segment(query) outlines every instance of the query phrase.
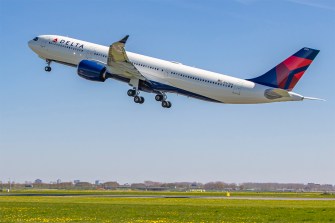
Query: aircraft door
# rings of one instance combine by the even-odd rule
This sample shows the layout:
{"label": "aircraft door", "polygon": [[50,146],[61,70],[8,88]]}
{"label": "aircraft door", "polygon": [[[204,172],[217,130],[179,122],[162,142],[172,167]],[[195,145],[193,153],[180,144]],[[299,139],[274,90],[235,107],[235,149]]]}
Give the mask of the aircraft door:
{"label": "aircraft door", "polygon": [[48,50],[48,47],[46,47],[46,40],[42,39],[44,40],[39,41],[40,47],[43,49]]}
{"label": "aircraft door", "polygon": [[87,50],[85,55],[86,59],[92,59],[93,58],[95,53],[95,49],[91,49],[93,48]]}
{"label": "aircraft door", "polygon": [[240,95],[241,91],[241,89],[242,83],[240,82],[236,82],[238,83],[234,84],[233,89],[233,94],[235,94]]}
{"label": "aircraft door", "polygon": [[170,72],[168,68],[167,70],[165,67],[164,71],[164,75],[165,77],[169,77],[170,76]]}

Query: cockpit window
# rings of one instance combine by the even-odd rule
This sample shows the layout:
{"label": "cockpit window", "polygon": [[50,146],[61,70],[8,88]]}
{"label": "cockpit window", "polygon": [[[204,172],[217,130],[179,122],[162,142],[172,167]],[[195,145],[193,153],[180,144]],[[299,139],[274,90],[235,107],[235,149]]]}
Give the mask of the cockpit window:
{"label": "cockpit window", "polygon": [[38,37],[36,37],[32,40],[37,41],[38,39]]}

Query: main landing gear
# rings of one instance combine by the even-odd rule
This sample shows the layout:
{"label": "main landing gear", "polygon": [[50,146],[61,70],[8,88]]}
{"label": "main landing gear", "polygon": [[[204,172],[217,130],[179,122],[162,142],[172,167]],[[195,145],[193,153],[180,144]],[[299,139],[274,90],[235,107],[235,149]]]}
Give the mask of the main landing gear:
{"label": "main landing gear", "polygon": [[130,79],[129,84],[129,85],[133,86],[133,89],[129,89],[127,92],[127,95],[131,97],[134,97],[134,102],[139,104],[143,104],[145,100],[143,97],[139,96],[140,92],[138,89],[139,87],[139,79],[133,78],[135,79]]}
{"label": "main landing gear", "polygon": [[155,97],[156,102],[157,101],[161,101],[162,102],[161,104],[163,108],[171,108],[172,104],[170,101],[167,101],[167,97],[165,93],[160,93],[161,94],[157,94]]}
{"label": "main landing gear", "polygon": [[46,72],[50,72],[52,70],[50,64],[51,64],[51,60],[46,59],[48,60],[46,60],[47,66],[46,65],[45,69]]}
{"label": "main landing gear", "polygon": [[[144,97],[140,96],[139,97],[140,91],[138,91],[138,88],[134,87],[133,89],[129,89],[127,92],[127,95],[134,98],[134,102],[139,104],[143,104],[145,100]],[[163,92],[157,92],[159,93],[155,96],[155,100],[161,102],[162,107],[165,108],[171,108],[172,105],[170,101],[167,101],[167,97],[165,93]]]}
{"label": "main landing gear", "polygon": [[145,100],[144,97],[140,96],[139,95],[140,92],[136,90],[136,88],[132,89],[130,89],[127,91],[127,95],[131,97],[134,97],[134,102],[139,104],[143,104]]}

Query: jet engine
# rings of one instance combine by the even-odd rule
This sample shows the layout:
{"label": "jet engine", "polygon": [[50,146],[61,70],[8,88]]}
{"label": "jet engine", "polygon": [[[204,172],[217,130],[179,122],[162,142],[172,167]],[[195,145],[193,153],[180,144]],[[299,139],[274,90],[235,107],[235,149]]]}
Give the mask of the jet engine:
{"label": "jet engine", "polygon": [[107,69],[104,64],[102,64],[96,61],[88,60],[82,60],[79,64],[77,69],[77,73],[79,76],[88,80],[94,81],[103,82],[106,80],[106,73]]}

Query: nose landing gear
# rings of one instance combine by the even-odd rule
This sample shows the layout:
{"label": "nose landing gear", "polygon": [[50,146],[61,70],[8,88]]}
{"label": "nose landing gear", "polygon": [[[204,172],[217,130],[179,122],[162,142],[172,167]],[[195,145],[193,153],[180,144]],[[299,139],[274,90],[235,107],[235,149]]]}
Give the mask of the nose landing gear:
{"label": "nose landing gear", "polygon": [[51,64],[51,60],[46,59],[48,60],[46,60],[47,66],[46,65],[45,69],[46,72],[50,72],[52,69],[50,65]]}

